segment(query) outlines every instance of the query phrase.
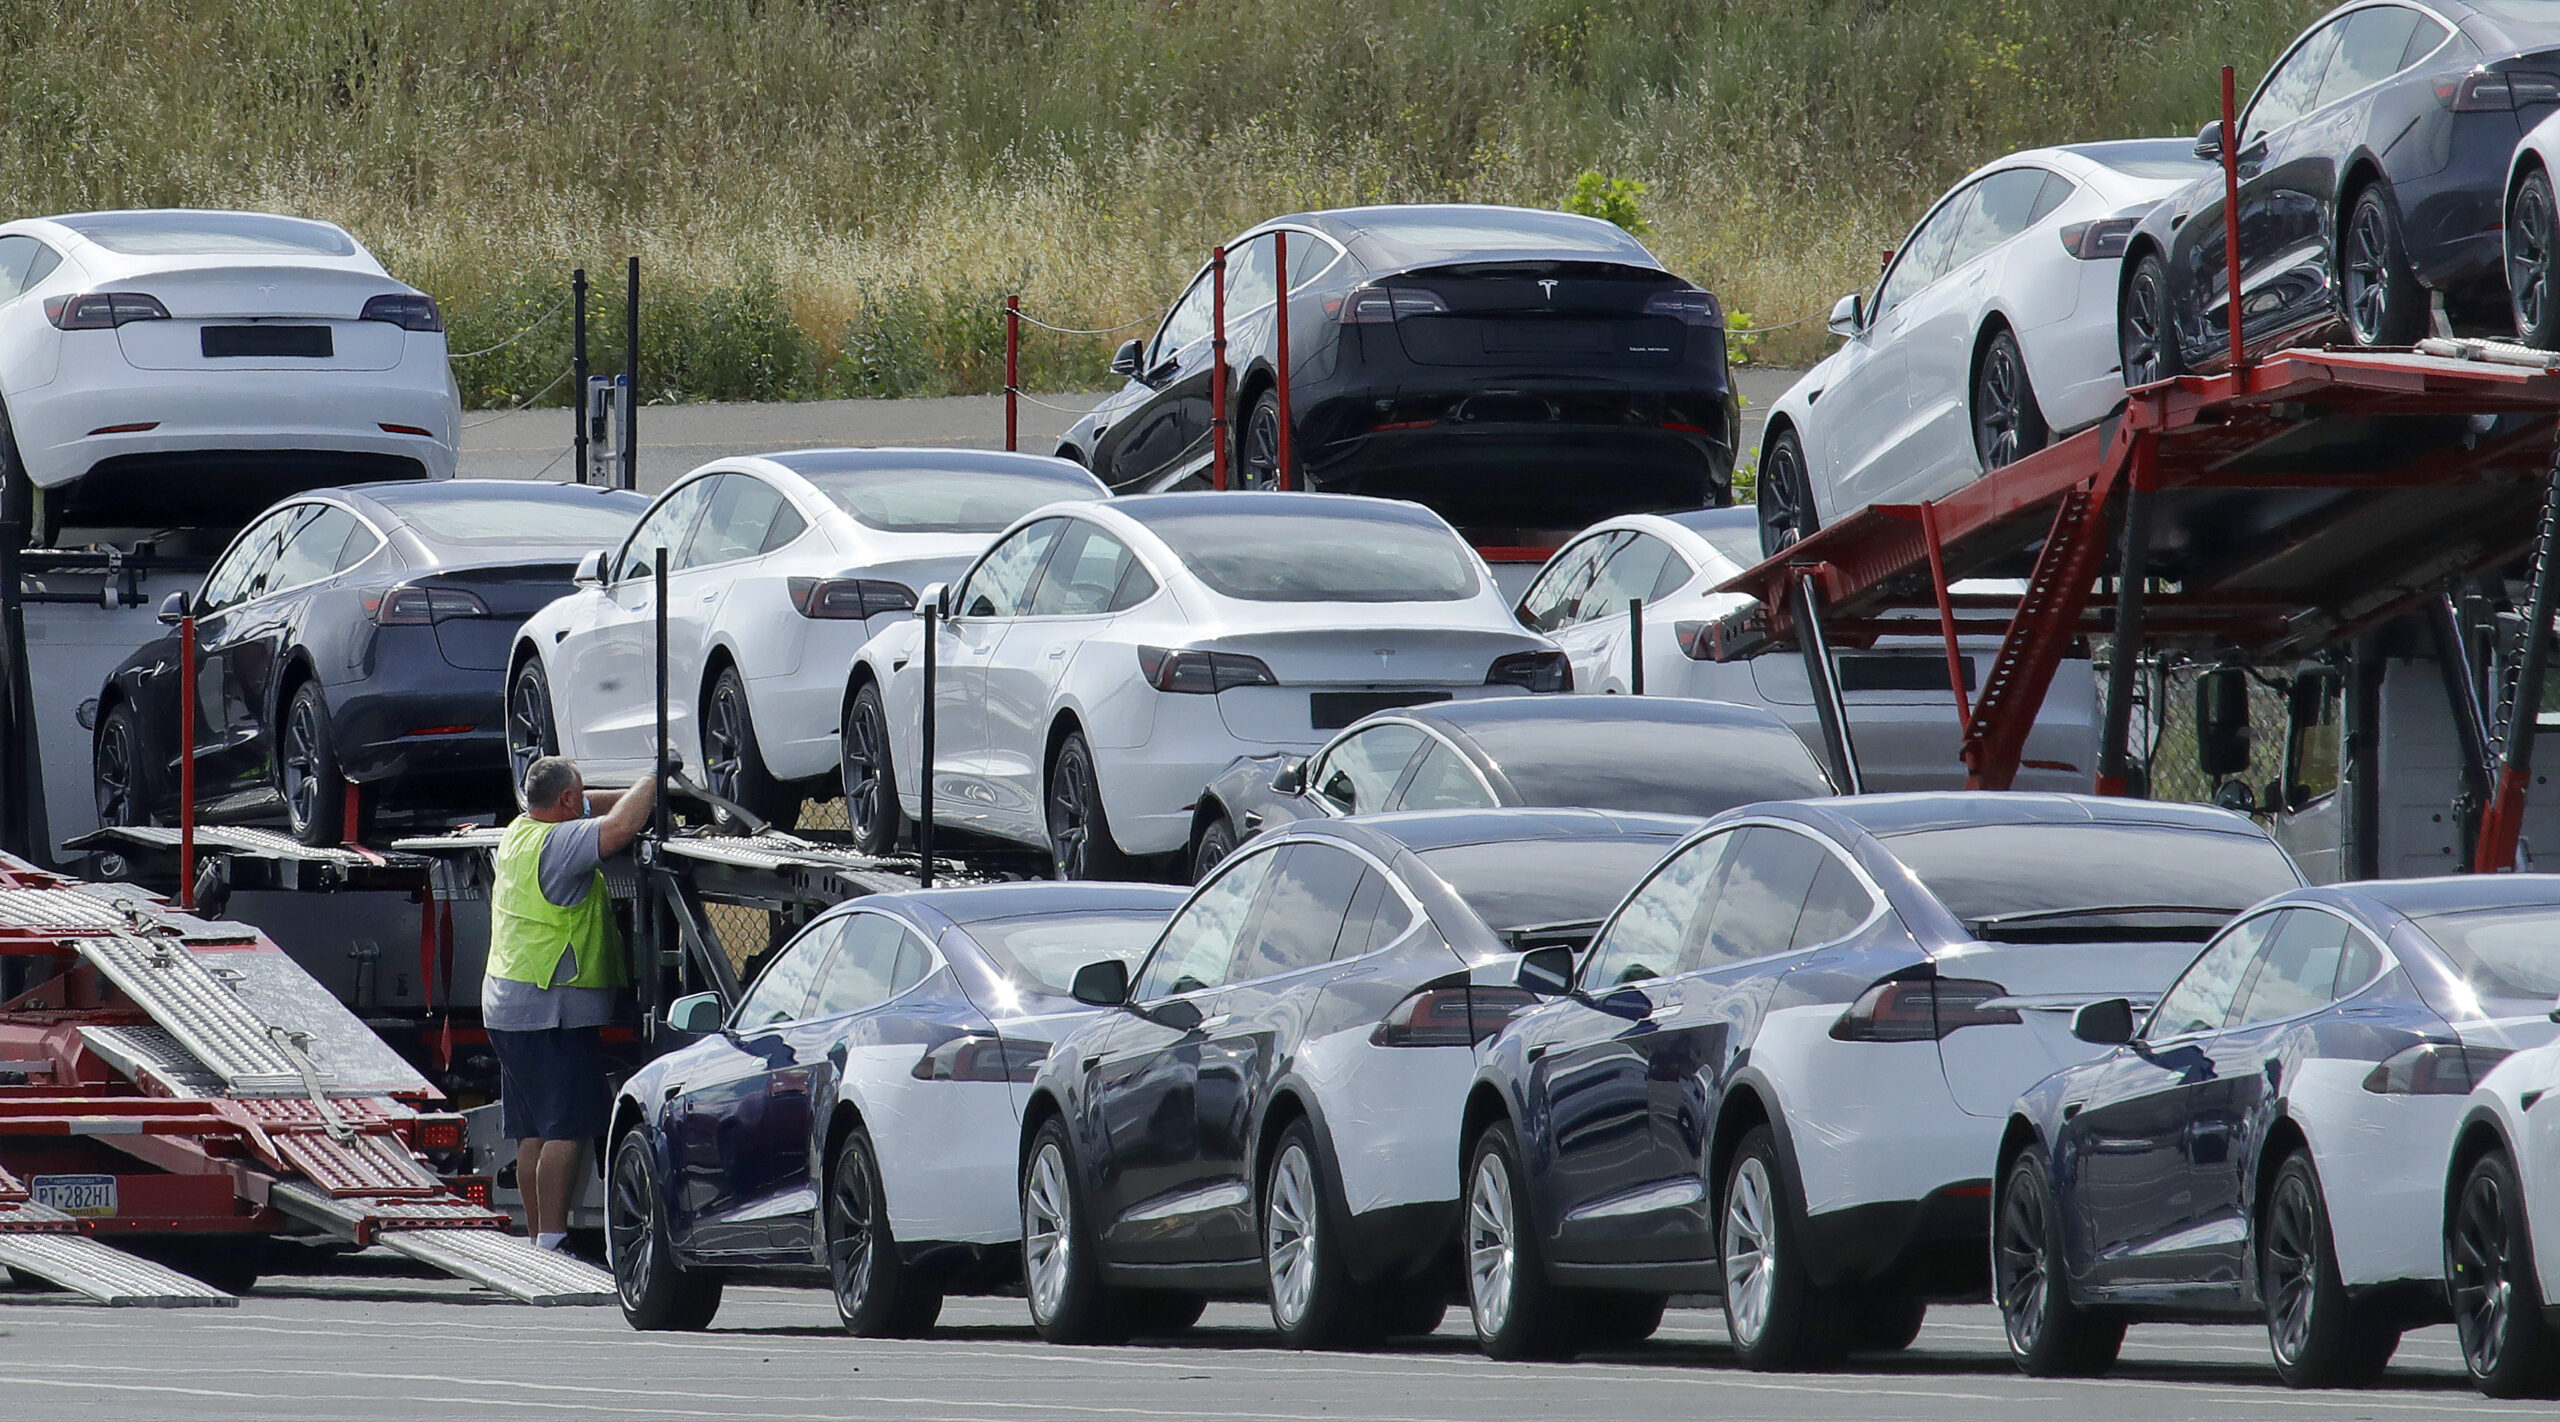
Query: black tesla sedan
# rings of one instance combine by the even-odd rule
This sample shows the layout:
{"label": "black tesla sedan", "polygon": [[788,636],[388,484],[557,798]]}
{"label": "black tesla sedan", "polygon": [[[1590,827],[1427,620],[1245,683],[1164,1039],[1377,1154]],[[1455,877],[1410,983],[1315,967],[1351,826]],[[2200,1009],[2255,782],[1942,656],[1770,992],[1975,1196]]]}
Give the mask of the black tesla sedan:
{"label": "black tesla sedan", "polygon": [[634,493],[530,481],[464,480],[356,485],[298,494],[255,518],[220,556],[195,594],[173,593],[159,611],[170,632],[137,650],[109,675],[96,706],[92,745],[97,807],[102,824],[154,823],[175,816],[179,791],[180,618],[195,618],[197,675],[194,705],[196,811],[208,822],[282,821],[305,844],[338,842],[350,783],[361,787],[360,810],[474,812],[511,807],[501,700],[509,646],[524,618],[569,590],[577,558],[625,536],[649,501]]}
{"label": "black tesla sedan", "polygon": [[1300,820],[1392,811],[1520,806],[1574,806],[1707,817],[1755,801],[1829,796],[1835,791],[1826,773],[1787,724],[1766,710],[1723,702],[1673,697],[1573,696],[1440,703],[1375,713],[1346,729],[1313,756],[1269,755],[1241,759],[1210,783],[1195,807],[1191,859],[1196,881],[1247,838]]}
{"label": "black tesla sedan", "polygon": [[[2527,0],[2358,1],[2331,12],[2306,32],[2270,70],[2240,115],[2238,160],[2244,343],[2254,354],[2340,326],[2359,346],[2406,346],[2428,332],[2433,295],[2457,324],[2510,331],[2501,236],[2508,162],[2521,136],[2560,101],[2560,9]],[[2222,173],[2196,181],[2145,218],[2127,239],[2118,321],[2122,371],[2130,387],[2226,361],[2228,289]],[[2198,156],[2220,159],[2218,120],[2197,141]]]}
{"label": "black tesla sedan", "polygon": [[[1291,488],[1410,498],[1436,510],[1477,543],[1549,544],[1606,516],[1728,504],[1739,417],[1728,379],[1724,313],[1715,296],[1673,275],[1632,236],[1608,222],[1562,213],[1468,204],[1356,208],[1279,216],[1227,244],[1226,305],[1234,480],[1246,488],[1280,483],[1274,270],[1284,250],[1289,301]],[[1111,369],[1127,383],[1062,435],[1057,453],[1086,464],[1118,492],[1206,484],[1212,452],[1213,280],[1204,267],[1149,336],[1123,345]]]}

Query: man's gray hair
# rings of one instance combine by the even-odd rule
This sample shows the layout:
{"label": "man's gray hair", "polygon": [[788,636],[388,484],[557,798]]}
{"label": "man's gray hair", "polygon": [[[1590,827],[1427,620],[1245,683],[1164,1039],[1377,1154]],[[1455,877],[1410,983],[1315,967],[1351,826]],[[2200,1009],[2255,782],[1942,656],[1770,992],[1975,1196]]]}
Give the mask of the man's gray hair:
{"label": "man's gray hair", "polygon": [[546,809],[554,805],[565,795],[582,783],[582,776],[575,761],[566,756],[552,755],[536,759],[526,770],[524,789],[527,806],[537,809]]}

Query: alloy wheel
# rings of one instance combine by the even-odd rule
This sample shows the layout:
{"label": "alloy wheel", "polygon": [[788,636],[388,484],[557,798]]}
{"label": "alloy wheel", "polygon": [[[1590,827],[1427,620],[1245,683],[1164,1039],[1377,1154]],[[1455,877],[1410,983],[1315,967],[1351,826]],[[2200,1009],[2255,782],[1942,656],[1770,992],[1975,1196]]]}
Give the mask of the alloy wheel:
{"label": "alloy wheel", "polygon": [[738,800],[743,776],[743,735],[741,729],[743,710],[730,682],[724,679],[714,694],[703,729],[704,771],[706,785],[713,793],[734,801]]}
{"label": "alloy wheel", "polygon": [[1269,490],[1278,488],[1278,417],[1276,403],[1258,403],[1247,423],[1239,469],[1239,488]]}
{"label": "alloy wheel", "polygon": [[1314,1294],[1317,1268],[1318,1197],[1309,1156],[1294,1142],[1285,1148],[1273,1167],[1266,1217],[1266,1249],[1274,1313],[1282,1327],[1294,1327],[1305,1317]]}
{"label": "alloy wheel", "polygon": [[2270,1337],[2279,1356],[2287,1361],[2300,1357],[2309,1338],[2316,1287],[2316,1236],[2307,1184],[2298,1177],[2289,1176],[2279,1182],[2269,1206],[2262,1286],[2269,1301]]}
{"label": "alloy wheel", "polygon": [[1469,1289],[1479,1336],[1498,1334],[1508,1321],[1517,1258],[1512,1194],[1507,1172],[1496,1155],[1487,1152],[1478,1162],[1467,1203],[1466,1242]]}
{"label": "alloy wheel", "polygon": [[2165,373],[2167,333],[2166,303],[2156,266],[2147,262],[2134,274],[2126,293],[2120,342],[2123,380],[2128,387],[2138,387],[2161,379]]}
{"label": "alloy wheel", "polygon": [[2014,462],[2020,455],[2021,388],[2024,383],[2013,343],[1996,340],[1985,358],[1979,378],[1976,400],[1977,441],[1987,468],[1998,468]]}
{"label": "alloy wheel", "polygon": [[510,693],[507,720],[507,748],[511,774],[520,789],[533,762],[547,754],[553,742],[553,722],[546,692],[534,664],[528,663],[518,674]]}
{"label": "alloy wheel", "polygon": [[2476,1173],[2468,1180],[2458,1205],[2452,1242],[2452,1299],[2458,1337],[2474,1377],[2488,1377],[2499,1368],[2515,1291],[2515,1243],[2508,1228],[2505,1205],[2498,1182]]}
{"label": "alloy wheel", "polygon": [[291,822],[297,831],[314,823],[319,815],[321,790],[318,709],[314,701],[297,698],[288,712],[281,766],[281,776]]}
{"label": "alloy wheel", "polygon": [[1776,1251],[1776,1193],[1764,1163],[1758,1158],[1745,1159],[1734,1178],[1724,1215],[1722,1253],[1726,1292],[1737,1342],[1756,1342],[1767,1326],[1775,1287]]}
{"label": "alloy wheel", "polygon": [[882,787],[880,768],[886,753],[886,733],[867,705],[858,701],[845,729],[843,761],[848,820],[857,827],[871,823],[878,811]]}
{"label": "alloy wheel", "polygon": [[1031,1303],[1037,1318],[1055,1318],[1067,1288],[1072,1252],[1071,1211],[1066,1162],[1055,1143],[1044,1143],[1034,1158],[1024,1197],[1024,1265]]}
{"label": "alloy wheel", "polygon": [[1083,760],[1071,752],[1060,757],[1050,788],[1048,821],[1058,875],[1065,880],[1083,879],[1089,859],[1088,843],[1092,832],[1092,814],[1088,799],[1087,771]]}
{"label": "alloy wheel", "polygon": [[869,1171],[848,1160],[839,1167],[828,1195],[827,1246],[830,1255],[831,1279],[843,1317],[855,1318],[866,1304],[874,1284],[874,1201]]}
{"label": "alloy wheel", "polygon": [[609,1259],[624,1306],[637,1308],[647,1292],[652,1208],[650,1198],[651,1188],[644,1156],[640,1151],[627,1148],[616,1150],[607,1211],[607,1238]]}
{"label": "alloy wheel", "polygon": [[2369,343],[2378,340],[2389,312],[2388,305],[2389,276],[2386,265],[2390,245],[2383,230],[2383,215],[2377,203],[2360,204],[2350,224],[2345,265],[2347,306],[2358,337]]}
{"label": "alloy wheel", "polygon": [[99,821],[107,825],[138,824],[140,817],[132,803],[133,753],[122,719],[110,717],[102,731],[94,765],[95,800]]}
{"label": "alloy wheel", "polygon": [[2521,190],[2505,229],[2507,270],[2521,334],[2539,330],[2549,317],[2548,307],[2553,298],[2548,279],[2550,268],[2554,214],[2550,189],[2545,181],[2529,179]]}
{"label": "alloy wheel", "polygon": [[2042,1198],[2032,1189],[2013,1184],[2002,1207],[1994,1253],[1997,1296],[2011,1349],[2022,1356],[2033,1351],[2043,1329],[2048,1284],[2044,1256],[2047,1222]]}
{"label": "alloy wheel", "polygon": [[1774,440],[1764,458],[1758,481],[1757,499],[1765,553],[1769,554],[1800,541],[1805,535],[1810,500],[1808,482],[1800,451],[1793,439]]}

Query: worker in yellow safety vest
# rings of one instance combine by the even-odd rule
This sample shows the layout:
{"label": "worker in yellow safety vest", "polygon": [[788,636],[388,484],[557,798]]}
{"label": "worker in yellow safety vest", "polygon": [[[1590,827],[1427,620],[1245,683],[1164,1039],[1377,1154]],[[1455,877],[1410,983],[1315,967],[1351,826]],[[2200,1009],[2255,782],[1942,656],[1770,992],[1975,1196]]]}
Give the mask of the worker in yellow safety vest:
{"label": "worker in yellow safety vest", "polygon": [[657,789],[650,777],[602,804],[590,804],[578,766],[566,757],[548,756],[529,765],[523,788],[527,811],[508,826],[496,852],[489,949],[482,994],[483,1021],[500,1062],[503,1127],[518,1144],[517,1175],[529,1232],[544,1249],[562,1250],[586,1146],[607,1128],[608,1089],[598,1050],[601,1028],[612,1016],[615,994],[628,978],[602,860],[627,850],[649,818]]}

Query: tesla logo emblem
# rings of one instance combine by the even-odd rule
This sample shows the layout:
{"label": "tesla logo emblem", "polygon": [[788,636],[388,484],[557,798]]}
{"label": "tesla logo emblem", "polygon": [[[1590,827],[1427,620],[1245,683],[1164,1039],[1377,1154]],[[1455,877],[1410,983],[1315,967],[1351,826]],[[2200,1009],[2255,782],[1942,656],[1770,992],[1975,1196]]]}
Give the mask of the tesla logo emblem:
{"label": "tesla logo emblem", "polygon": [[1546,299],[1551,302],[1556,289],[1560,283],[1557,279],[1541,279],[1536,283],[1541,289]]}

